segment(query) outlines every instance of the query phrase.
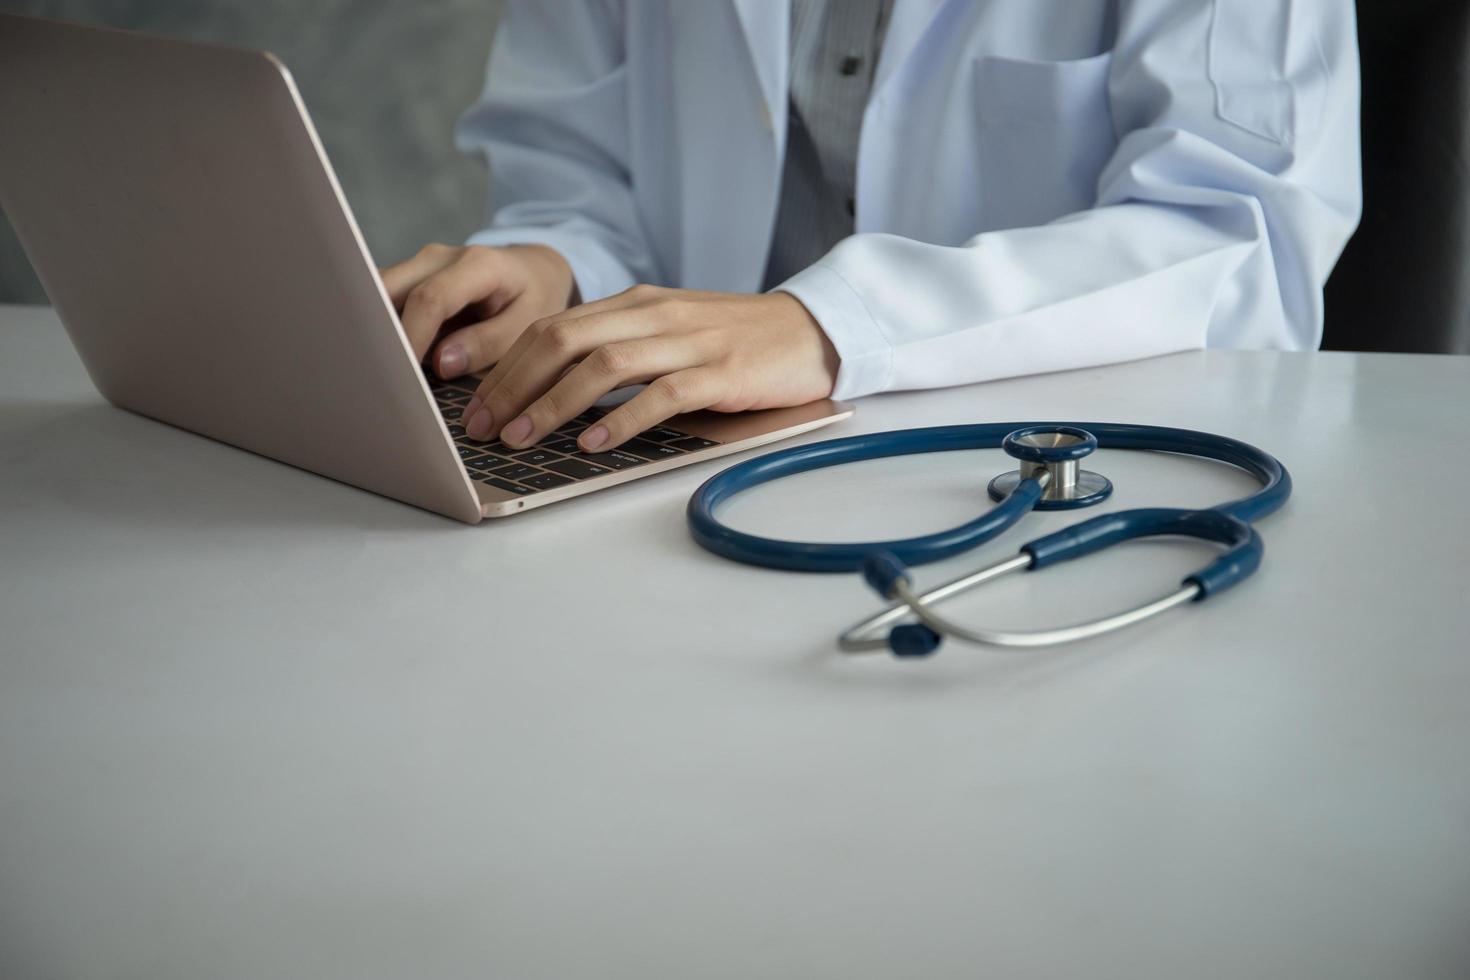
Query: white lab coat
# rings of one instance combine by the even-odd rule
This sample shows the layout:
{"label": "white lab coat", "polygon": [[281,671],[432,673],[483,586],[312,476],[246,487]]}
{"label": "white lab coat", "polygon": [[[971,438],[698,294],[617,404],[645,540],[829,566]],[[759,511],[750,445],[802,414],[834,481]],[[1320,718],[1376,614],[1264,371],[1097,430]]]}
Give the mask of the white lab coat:
{"label": "white lab coat", "polygon": [[[835,397],[953,384],[1114,362],[1200,347],[1311,349],[1320,341],[1323,283],[1360,215],[1357,57],[1351,0],[896,0],[863,123],[857,169],[856,233],[781,287],[801,300],[831,338],[841,359]],[[487,152],[493,173],[493,221],[471,243],[546,243],[566,256],[586,301],[642,282],[732,292],[758,292],[775,218],[787,123],[790,0],[509,0],[492,52],[484,97],[460,121],[460,148]]]}

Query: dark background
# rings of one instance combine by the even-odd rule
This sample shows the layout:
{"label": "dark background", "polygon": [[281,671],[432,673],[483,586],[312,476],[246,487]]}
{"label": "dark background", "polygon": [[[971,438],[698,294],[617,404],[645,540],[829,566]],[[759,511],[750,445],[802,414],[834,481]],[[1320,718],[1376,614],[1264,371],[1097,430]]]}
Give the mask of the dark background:
{"label": "dark background", "polygon": [[[375,0],[0,0],[0,10],[268,49],[289,65],[376,261],[385,265],[407,256],[428,240],[459,242],[483,222],[487,185],[483,163],[457,154],[451,142],[454,120],[479,95],[499,0],[410,0],[393,4]],[[0,215],[0,302],[44,303],[46,299],[8,223]],[[0,146],[4,140],[4,122],[0,119]]]}

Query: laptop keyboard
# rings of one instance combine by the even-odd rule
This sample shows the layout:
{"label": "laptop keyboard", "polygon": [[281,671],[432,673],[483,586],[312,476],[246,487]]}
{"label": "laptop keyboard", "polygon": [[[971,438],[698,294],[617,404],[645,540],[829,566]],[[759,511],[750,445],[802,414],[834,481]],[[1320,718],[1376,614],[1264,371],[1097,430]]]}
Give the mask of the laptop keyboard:
{"label": "laptop keyboard", "polygon": [[654,427],[610,452],[584,453],[577,448],[576,437],[605,413],[596,407],[568,422],[530,448],[512,449],[495,439],[472,440],[459,423],[465,407],[479,382],[471,377],[446,383],[430,378],[430,387],[467,471],[473,479],[518,495],[528,495],[603,475],[717,445],[715,441],[696,437],[667,426]]}

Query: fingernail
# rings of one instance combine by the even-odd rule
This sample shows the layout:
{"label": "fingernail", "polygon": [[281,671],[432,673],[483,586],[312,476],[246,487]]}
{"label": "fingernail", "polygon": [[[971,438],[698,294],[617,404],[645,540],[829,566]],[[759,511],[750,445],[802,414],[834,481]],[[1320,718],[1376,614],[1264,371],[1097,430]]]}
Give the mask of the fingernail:
{"label": "fingernail", "polygon": [[584,433],[582,437],[582,444],[588,451],[595,451],[605,444],[609,438],[609,433],[604,425],[596,425]]}
{"label": "fingernail", "polygon": [[447,378],[457,377],[466,371],[467,365],[467,356],[464,350],[455,344],[441,349],[439,360],[439,371],[442,377]]}
{"label": "fingernail", "polygon": [[530,436],[533,426],[532,420],[527,415],[522,415],[505,427],[501,434],[502,441],[514,444],[522,443]]}
{"label": "fingernail", "polygon": [[493,419],[488,410],[482,408],[472,417],[466,425],[466,432],[469,437],[478,440],[488,440],[492,432],[493,426]]}
{"label": "fingernail", "polygon": [[470,419],[477,413],[482,406],[482,402],[478,397],[472,396],[463,412],[460,420],[461,424],[467,424]]}

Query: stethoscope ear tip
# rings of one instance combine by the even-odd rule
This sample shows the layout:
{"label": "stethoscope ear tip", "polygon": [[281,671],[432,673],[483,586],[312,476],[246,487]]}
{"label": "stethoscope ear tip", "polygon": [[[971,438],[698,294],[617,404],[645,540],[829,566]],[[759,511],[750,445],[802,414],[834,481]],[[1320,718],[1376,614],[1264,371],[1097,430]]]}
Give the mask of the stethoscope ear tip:
{"label": "stethoscope ear tip", "polygon": [[897,598],[896,589],[899,584],[910,584],[911,578],[905,565],[897,556],[887,551],[879,551],[870,554],[863,560],[862,571],[864,579],[869,586],[883,598],[891,600]]}
{"label": "stethoscope ear tip", "polygon": [[888,634],[888,644],[894,657],[908,659],[927,657],[936,652],[942,641],[942,637],[934,630],[924,623],[908,623],[895,626]]}

